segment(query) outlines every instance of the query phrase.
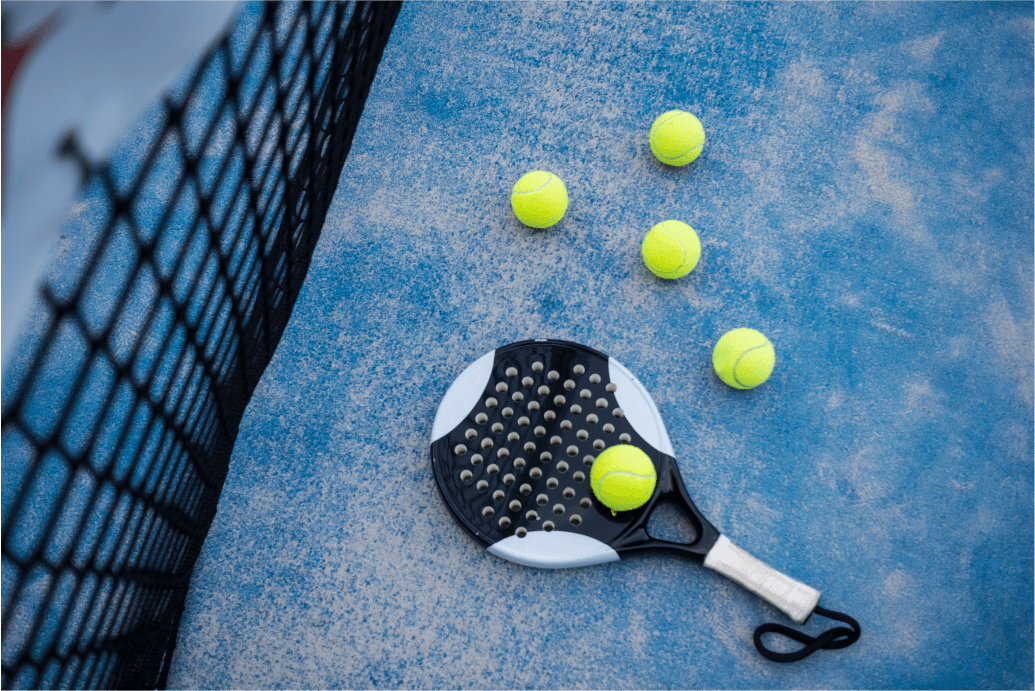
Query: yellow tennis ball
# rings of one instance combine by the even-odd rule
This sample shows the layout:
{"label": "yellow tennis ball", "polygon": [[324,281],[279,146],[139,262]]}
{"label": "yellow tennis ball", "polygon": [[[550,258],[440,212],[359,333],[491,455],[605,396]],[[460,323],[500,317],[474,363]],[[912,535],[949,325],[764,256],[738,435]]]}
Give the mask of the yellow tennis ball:
{"label": "yellow tennis ball", "polygon": [[511,198],[512,207],[518,219],[527,226],[540,229],[552,226],[559,222],[566,212],[568,205],[568,199],[566,187],[556,175],[545,171],[532,171],[522,176],[513,187]]}
{"label": "yellow tennis ball", "polygon": [[664,113],[655,120],[650,131],[650,147],[655,156],[663,163],[674,166],[685,166],[698,157],[705,143],[705,134],[702,124],[694,115],[678,110],[671,110]]}
{"label": "yellow tennis ball", "polygon": [[621,444],[606,449],[598,455],[591,466],[590,483],[595,496],[605,505],[615,511],[626,511],[635,509],[647,503],[653,494],[657,480],[656,470],[649,456],[636,446]]}
{"label": "yellow tennis ball", "polygon": [[751,389],[765,382],[771,374],[775,364],[775,353],[773,345],[763,334],[754,329],[738,328],[723,335],[716,344],[713,353],[713,366],[720,379],[731,387],[742,389]]}
{"label": "yellow tennis ball", "polygon": [[701,246],[696,232],[688,225],[679,221],[670,220],[657,223],[642,240],[641,250],[643,259],[648,269],[661,278],[672,279],[684,276],[695,268],[700,258]]}

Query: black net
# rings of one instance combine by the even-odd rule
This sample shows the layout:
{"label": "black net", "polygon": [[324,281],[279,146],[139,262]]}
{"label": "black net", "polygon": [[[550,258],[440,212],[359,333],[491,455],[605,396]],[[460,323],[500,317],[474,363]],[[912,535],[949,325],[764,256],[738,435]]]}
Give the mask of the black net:
{"label": "black net", "polygon": [[2,688],[164,688],[192,570],[213,519],[244,409],[282,334],[303,281],[366,98],[401,3],[247,4],[230,31],[165,99],[155,117],[160,127],[138,135],[135,145],[99,166],[87,160],[71,134],[61,152],[77,161],[83,173],[83,195],[66,235],[79,243],[43,283],[34,317],[4,373],[2,427]]}

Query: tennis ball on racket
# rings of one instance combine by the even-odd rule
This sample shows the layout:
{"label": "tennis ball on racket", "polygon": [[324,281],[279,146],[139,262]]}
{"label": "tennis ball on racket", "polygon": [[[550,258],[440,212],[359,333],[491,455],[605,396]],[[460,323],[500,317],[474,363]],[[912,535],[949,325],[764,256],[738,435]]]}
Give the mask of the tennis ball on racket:
{"label": "tennis ball on racket", "polygon": [[713,366],[720,379],[728,385],[738,389],[751,389],[765,382],[771,374],[775,364],[775,353],[773,345],[763,334],[756,330],[747,328],[738,328],[728,332],[721,337],[716,344],[713,353]]}
{"label": "tennis ball on racket", "polygon": [[671,110],[664,113],[655,120],[650,131],[650,147],[655,156],[663,163],[674,166],[685,166],[698,157],[705,143],[705,134],[702,124],[694,115],[680,110]]}
{"label": "tennis ball on racket", "polygon": [[697,233],[688,225],[679,221],[669,220],[658,223],[647,233],[642,242],[641,251],[644,262],[649,270],[661,278],[674,279],[684,276],[694,269],[700,259],[701,247]]}
{"label": "tennis ball on racket", "polygon": [[512,207],[517,218],[526,225],[538,229],[548,228],[559,222],[566,212],[568,205],[568,198],[565,185],[556,175],[545,171],[532,171],[522,176],[513,187],[511,198]]}
{"label": "tennis ball on racket", "polygon": [[636,446],[621,444],[606,449],[598,455],[591,466],[590,483],[595,496],[605,505],[615,511],[626,511],[635,509],[647,503],[653,494],[657,480],[656,470],[649,456]]}

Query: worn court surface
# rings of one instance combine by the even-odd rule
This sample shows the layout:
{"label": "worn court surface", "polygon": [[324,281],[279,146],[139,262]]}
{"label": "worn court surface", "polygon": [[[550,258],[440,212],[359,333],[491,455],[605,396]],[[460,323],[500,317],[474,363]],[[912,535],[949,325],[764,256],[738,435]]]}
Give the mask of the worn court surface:
{"label": "worn court surface", "polygon": [[[292,321],[245,417],[216,520],[195,573],[170,680],[171,687],[1032,688],[1033,679],[1033,4],[474,4],[409,3],[395,28]],[[535,571],[493,558],[454,522],[434,487],[427,447],[438,400],[465,365],[496,346],[533,336],[578,340],[617,357],[644,381],[666,421],[689,490],[715,525],[757,556],[824,592],[823,605],[855,614],[865,631],[856,646],[783,667],[760,658],[750,641],[755,626],[783,616],[735,585],[693,563],[659,555],[572,571]],[[710,350],[722,332],[741,325],[762,329],[777,346],[778,367],[769,383],[749,393],[727,389],[710,371]],[[696,227],[704,248],[699,268],[680,282],[655,280],[639,261],[639,241],[651,225],[670,217]],[[572,207],[557,228],[530,232],[513,218],[507,197],[513,181],[532,168],[552,170],[568,184]],[[646,134],[653,117],[674,106],[699,114],[709,139],[703,156],[687,169],[665,169],[649,153]]]}

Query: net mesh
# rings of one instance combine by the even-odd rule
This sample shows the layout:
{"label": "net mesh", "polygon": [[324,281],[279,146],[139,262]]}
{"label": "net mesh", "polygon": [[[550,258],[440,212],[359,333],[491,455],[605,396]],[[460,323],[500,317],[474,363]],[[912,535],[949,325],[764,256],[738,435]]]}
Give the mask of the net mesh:
{"label": "net mesh", "polygon": [[282,334],[300,288],[400,3],[259,3],[245,6],[231,29],[167,97],[131,140],[103,164],[89,162],[71,133],[60,148],[82,170],[83,192],[63,237],[67,248],[41,287],[34,316],[4,372],[2,426],[2,688],[164,688],[192,570],[213,519],[244,409]]}

